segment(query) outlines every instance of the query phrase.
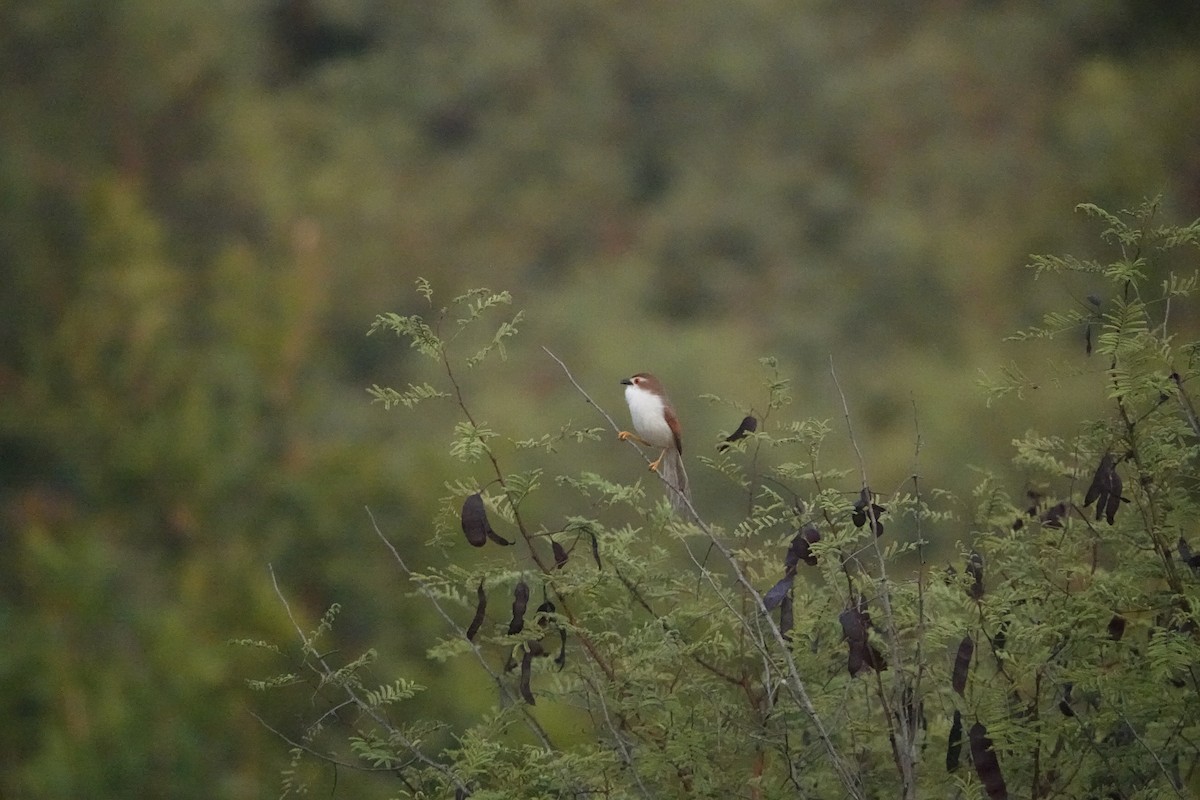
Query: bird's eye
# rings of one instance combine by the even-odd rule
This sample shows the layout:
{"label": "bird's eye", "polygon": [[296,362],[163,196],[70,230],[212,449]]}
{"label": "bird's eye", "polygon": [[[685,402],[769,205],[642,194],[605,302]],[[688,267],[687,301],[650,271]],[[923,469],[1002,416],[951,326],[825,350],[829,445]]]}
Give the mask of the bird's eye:
{"label": "bird's eye", "polygon": [[641,385],[644,381],[644,379],[640,377],[635,377],[633,380],[636,385]]}

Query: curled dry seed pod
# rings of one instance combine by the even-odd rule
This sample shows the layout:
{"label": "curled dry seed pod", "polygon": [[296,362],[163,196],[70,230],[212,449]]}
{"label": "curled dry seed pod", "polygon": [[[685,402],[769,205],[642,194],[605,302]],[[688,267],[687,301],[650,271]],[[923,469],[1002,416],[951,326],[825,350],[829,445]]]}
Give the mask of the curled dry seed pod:
{"label": "curled dry seed pod", "polygon": [[475,547],[485,546],[491,527],[486,515],[484,504],[480,493],[476,493],[467,497],[463,504],[461,512],[461,521],[462,529],[469,544]]}
{"label": "curled dry seed pod", "polygon": [[789,545],[784,561],[785,571],[789,574],[794,573],[800,561],[812,566],[817,565],[817,556],[811,553],[811,545],[821,540],[821,535],[818,529],[812,524],[808,524],[794,536]]}
{"label": "curled dry seed pod", "polygon": [[1099,521],[1103,515],[1109,524],[1113,524],[1116,513],[1122,500],[1121,494],[1123,487],[1122,480],[1115,468],[1115,459],[1111,453],[1106,453],[1102,458],[1085,496],[1084,503],[1085,508],[1096,502],[1095,520]]}
{"label": "curled dry seed pod", "polygon": [[1107,494],[1108,477],[1114,471],[1114,460],[1111,453],[1106,453],[1101,459],[1084,499],[1084,507],[1089,506],[1098,500],[1102,494]]}
{"label": "curled dry seed pod", "polygon": [[1107,627],[1108,637],[1114,641],[1120,641],[1124,633],[1126,624],[1126,620],[1121,614],[1114,614]]}
{"label": "curled dry seed pod", "polygon": [[568,562],[568,554],[564,547],[558,542],[552,539],[551,544],[555,562],[556,569],[561,569]]}
{"label": "curled dry seed pod", "polygon": [[868,640],[869,617],[858,607],[851,607],[842,612],[839,617],[844,637],[849,644],[848,663],[848,671],[853,678],[866,667],[881,671],[887,666],[882,654]]}
{"label": "curled dry seed pod", "polygon": [[787,596],[792,586],[794,578],[794,573],[790,573],[776,583],[768,592],[763,595],[763,603],[765,608],[769,611],[780,605]]}
{"label": "curled dry seed pod", "polygon": [[884,527],[879,517],[885,512],[886,508],[875,503],[873,494],[867,486],[860,491],[860,498],[856,501],[852,515],[852,521],[856,528],[862,528],[870,519],[870,527],[877,538],[883,535]]}
{"label": "curled dry seed pod", "polygon": [[1026,493],[1031,504],[1026,510],[1026,514],[1030,519],[1037,518],[1044,496],[1041,492],[1033,489],[1028,489]]}
{"label": "curled dry seed pod", "polygon": [[969,737],[972,760],[978,775],[990,800],[1007,800],[1008,795],[1005,783],[992,742],[987,736],[986,727],[977,721],[969,731]]}
{"label": "curled dry seed pod", "polygon": [[961,751],[963,742],[962,737],[962,722],[960,710],[955,709],[953,716],[952,724],[949,735],[946,759],[946,766],[947,772],[954,772],[960,764]]}
{"label": "curled dry seed pod", "polygon": [[[1002,653],[1006,648],[1009,619],[1007,618],[1000,622],[995,635],[990,641],[994,657],[998,666],[1003,666],[1002,657]],[[987,632],[984,632],[985,637]]]}
{"label": "curled dry seed pod", "polygon": [[529,588],[525,581],[519,581],[514,590],[514,598],[512,606],[512,618],[507,631],[509,635],[514,635],[521,632],[524,627],[524,616],[526,612],[529,596]]}
{"label": "curled dry seed pod", "polygon": [[839,616],[839,621],[842,627],[844,639],[849,643],[849,658],[848,667],[851,677],[855,676],[865,665],[865,652],[867,640],[867,633],[860,614],[856,609],[852,608],[843,611]]}
{"label": "curled dry seed pod", "polygon": [[487,533],[488,539],[501,546],[512,546],[515,542],[507,539],[499,535],[489,526]]}
{"label": "curled dry seed pod", "polygon": [[972,551],[966,566],[966,572],[972,577],[973,582],[968,591],[972,599],[979,600],[984,594],[984,566],[982,556],[976,551]]}
{"label": "curled dry seed pod", "polygon": [[521,666],[519,682],[519,689],[522,697],[528,705],[535,705],[535,700],[530,686],[532,663],[534,658],[544,654],[544,650],[537,641],[529,641],[521,660]]}
{"label": "curled dry seed pod", "polygon": [[587,530],[586,532],[590,538],[592,554],[598,569],[603,569],[602,565],[599,550],[597,537],[594,532]]}
{"label": "curled dry seed pod", "polygon": [[[1115,490],[1113,494],[1109,495],[1104,511],[1106,521],[1110,525],[1114,525],[1115,515],[1119,509],[1121,502],[1128,502],[1121,494],[1122,487],[1121,480],[1118,474],[1113,472]],[[1099,507],[1096,512],[1099,514]]]}
{"label": "curled dry seed pod", "polygon": [[1045,511],[1039,519],[1044,527],[1053,528],[1063,528],[1063,520],[1069,512],[1069,508],[1065,502],[1059,502]]}
{"label": "curled dry seed pod", "polygon": [[560,671],[565,666],[566,654],[567,632],[565,627],[559,626],[560,644],[560,650],[554,661]]}
{"label": "curled dry seed pod", "polygon": [[473,641],[484,621],[487,603],[483,579],[481,579],[477,589],[477,604],[474,616],[466,632],[466,637],[469,641]]}
{"label": "curled dry seed pod", "polygon": [[754,433],[757,429],[757,421],[755,417],[751,416],[745,416],[739,426],[732,434],[725,438],[724,442],[717,447],[718,451],[722,452],[728,448],[730,443],[743,439],[749,433]]}
{"label": "curled dry seed pod", "polygon": [[556,605],[547,599],[543,601],[536,610],[536,619],[540,627],[545,627],[551,622],[551,616],[556,610]]}
{"label": "curled dry seed pod", "polygon": [[785,596],[780,605],[780,618],[779,622],[780,632],[784,639],[791,641],[791,633],[794,622],[793,614],[794,606],[794,602],[790,596]]}
{"label": "curled dry seed pod", "polygon": [[493,530],[487,517],[481,493],[476,493],[465,498],[461,512],[461,523],[463,531],[469,544],[476,547],[482,547],[488,539],[503,546],[508,546],[515,543],[500,536]]}
{"label": "curled dry seed pod", "polygon": [[964,695],[968,672],[974,649],[974,643],[970,636],[966,634],[960,643],[956,656],[952,676],[952,686],[955,692],[962,696]]}
{"label": "curled dry seed pod", "polygon": [[1194,554],[1186,540],[1181,536],[1177,543],[1177,547],[1181,560],[1195,572],[1200,573],[1200,555]]}

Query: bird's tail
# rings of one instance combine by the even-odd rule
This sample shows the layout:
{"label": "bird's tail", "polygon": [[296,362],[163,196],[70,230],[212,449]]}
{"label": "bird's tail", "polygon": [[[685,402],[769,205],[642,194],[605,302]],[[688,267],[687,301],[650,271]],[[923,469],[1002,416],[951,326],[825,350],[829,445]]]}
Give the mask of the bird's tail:
{"label": "bird's tail", "polygon": [[686,518],[691,516],[689,505],[691,498],[689,483],[687,474],[683,464],[681,455],[678,451],[672,450],[665,457],[660,468],[661,474],[668,484],[667,489],[668,496],[672,509],[678,514]]}

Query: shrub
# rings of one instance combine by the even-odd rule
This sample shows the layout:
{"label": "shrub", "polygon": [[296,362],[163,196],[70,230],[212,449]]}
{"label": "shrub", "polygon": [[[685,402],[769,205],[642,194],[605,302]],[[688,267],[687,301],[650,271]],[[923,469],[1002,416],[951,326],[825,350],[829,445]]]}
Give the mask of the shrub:
{"label": "shrub", "polygon": [[[618,426],[555,355],[564,377],[595,408],[597,427],[562,426],[538,439],[513,440],[483,420],[486,400],[463,391],[462,373],[504,353],[522,316],[492,322],[512,301],[506,293],[471,291],[438,308],[428,282],[417,284],[430,314],[380,316],[371,332],[393,332],[431,361],[429,379],[399,390],[372,386],[376,401],[419,415],[432,402],[456,408],[452,451],[464,475],[450,484],[431,542],[445,561],[419,571],[377,526],[381,544],[445,628],[429,657],[474,666],[496,694],[491,707],[462,729],[406,718],[405,705],[417,692],[449,689],[371,679],[372,651],[350,659],[331,650],[335,607],[310,634],[297,624],[298,643],[274,649],[291,663],[285,672],[253,684],[264,691],[304,683],[333,710],[312,714],[293,744],[283,795],[304,789],[303,762],[327,760],[395,775],[400,797],[609,797],[1183,797],[1200,789],[1200,629],[1197,624],[1200,524],[1195,469],[1200,422],[1191,397],[1198,345],[1179,340],[1172,311],[1194,294],[1197,282],[1164,266],[1169,253],[1200,244],[1200,226],[1154,226],[1154,203],[1120,214],[1080,207],[1105,223],[1111,262],[1038,255],[1030,266],[1040,275],[1081,273],[1108,289],[1016,335],[1018,339],[1078,337],[1078,373],[1095,375],[1110,411],[1072,435],[1027,433],[1015,442],[1015,459],[1031,483],[1014,494],[986,475],[974,492],[974,519],[963,520],[946,494],[913,478],[886,497],[872,490],[865,463],[832,469],[821,461],[821,444],[838,426],[819,420],[785,420],[789,382],[765,359],[766,406],[715,455],[692,460],[726,478],[745,500],[746,514],[729,529],[672,514],[654,477],[628,484],[585,469],[547,477],[542,461],[555,450],[614,435]],[[1024,393],[1029,384],[1019,368],[982,381],[992,397]],[[931,557],[930,541],[956,541],[952,565]],[[530,506],[541,492],[553,497],[557,516]],[[854,440],[848,402],[843,427]]]}

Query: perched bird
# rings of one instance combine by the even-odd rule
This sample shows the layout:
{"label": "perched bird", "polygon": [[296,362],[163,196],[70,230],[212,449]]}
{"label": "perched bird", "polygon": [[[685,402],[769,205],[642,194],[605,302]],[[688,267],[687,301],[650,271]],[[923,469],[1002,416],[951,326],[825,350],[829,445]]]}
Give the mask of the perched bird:
{"label": "perched bird", "polygon": [[650,469],[659,472],[669,485],[668,494],[672,508],[678,513],[684,513],[688,508],[690,497],[687,475],[682,462],[681,428],[674,410],[659,380],[649,373],[639,373],[620,381],[625,387],[625,396],[630,412],[635,433],[624,431],[617,433],[621,440],[633,439],[648,447],[660,449],[659,457],[650,465]]}

